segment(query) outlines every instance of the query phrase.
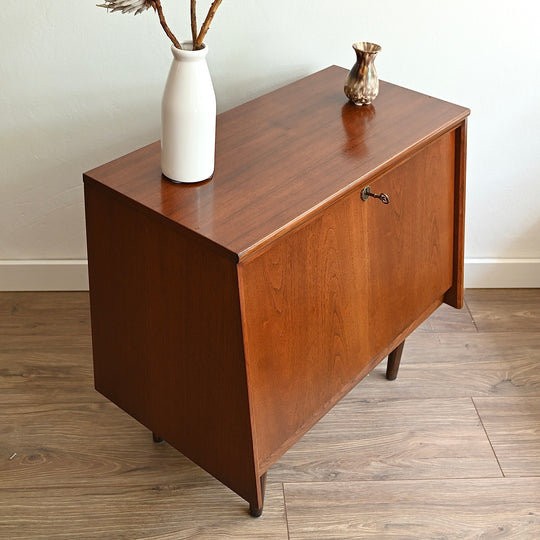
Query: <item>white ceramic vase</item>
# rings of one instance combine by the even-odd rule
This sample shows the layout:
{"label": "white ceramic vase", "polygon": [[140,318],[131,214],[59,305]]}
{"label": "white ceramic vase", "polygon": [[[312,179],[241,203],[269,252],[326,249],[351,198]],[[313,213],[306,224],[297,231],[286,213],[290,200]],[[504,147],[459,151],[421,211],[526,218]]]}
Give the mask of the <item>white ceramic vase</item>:
{"label": "white ceramic vase", "polygon": [[161,165],[163,174],[170,180],[177,183],[193,183],[207,180],[213,176],[215,155],[216,103],[214,90],[206,59],[208,50],[205,44],[201,50],[192,51],[192,42],[182,42],[182,50],[172,46],[173,59],[162,99]]}

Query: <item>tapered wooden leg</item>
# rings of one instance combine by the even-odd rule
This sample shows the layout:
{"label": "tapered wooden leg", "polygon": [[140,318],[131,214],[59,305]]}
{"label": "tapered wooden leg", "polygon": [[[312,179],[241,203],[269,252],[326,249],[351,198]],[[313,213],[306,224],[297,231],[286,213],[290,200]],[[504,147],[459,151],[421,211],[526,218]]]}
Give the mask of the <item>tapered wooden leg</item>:
{"label": "tapered wooden leg", "polygon": [[405,342],[404,341],[400,344],[389,354],[387,363],[386,378],[389,380],[395,380],[397,376],[400,364],[400,362]]}
{"label": "tapered wooden leg", "polygon": [[261,492],[260,502],[256,503],[250,503],[250,509],[249,509],[251,517],[261,517],[263,510],[264,498],[266,483],[266,478],[267,474],[265,473],[259,478],[260,486],[260,494]]}
{"label": "tapered wooden leg", "polygon": [[163,440],[157,433],[153,432],[152,434],[154,443],[160,443],[164,442]]}

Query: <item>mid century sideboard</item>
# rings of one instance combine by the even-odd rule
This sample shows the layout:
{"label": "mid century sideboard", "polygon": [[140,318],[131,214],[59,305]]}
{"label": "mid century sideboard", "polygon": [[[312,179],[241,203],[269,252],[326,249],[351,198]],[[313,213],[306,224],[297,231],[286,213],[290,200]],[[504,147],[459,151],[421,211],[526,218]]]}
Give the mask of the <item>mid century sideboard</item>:
{"label": "mid century sideboard", "polygon": [[249,502],[252,516],[262,513],[266,473],[269,467],[387,355],[387,378],[395,379],[404,339],[443,302],[460,309],[462,305],[466,128],[467,109],[381,81],[379,98],[363,108],[348,103],[343,92],[346,70],[333,66],[217,116],[216,170],[212,180],[196,185],[176,185],[161,176],[159,141],[84,174],[95,383],[97,390]]}

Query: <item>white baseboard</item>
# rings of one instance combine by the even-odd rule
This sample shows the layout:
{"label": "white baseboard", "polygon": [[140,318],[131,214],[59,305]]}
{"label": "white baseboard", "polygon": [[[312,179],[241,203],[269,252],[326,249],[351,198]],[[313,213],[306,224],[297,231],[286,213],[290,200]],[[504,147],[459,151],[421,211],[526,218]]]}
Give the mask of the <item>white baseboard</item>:
{"label": "white baseboard", "polygon": [[[0,260],[0,291],[65,291],[88,290],[87,260]],[[540,259],[476,259],[470,258],[465,260],[465,288],[540,288]]]}
{"label": "white baseboard", "polygon": [[69,291],[88,290],[87,260],[0,260],[0,291]]}
{"label": "white baseboard", "polygon": [[540,288],[540,259],[485,259],[467,258],[465,261],[465,288]]}

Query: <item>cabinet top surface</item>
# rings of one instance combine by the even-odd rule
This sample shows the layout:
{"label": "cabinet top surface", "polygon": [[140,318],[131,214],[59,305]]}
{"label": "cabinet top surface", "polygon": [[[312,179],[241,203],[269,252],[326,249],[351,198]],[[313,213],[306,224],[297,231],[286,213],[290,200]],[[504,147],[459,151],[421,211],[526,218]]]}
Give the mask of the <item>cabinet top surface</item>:
{"label": "cabinet top surface", "polygon": [[460,123],[469,113],[468,109],[381,81],[379,95],[372,105],[359,107],[349,103],[343,92],[346,70],[333,66],[219,115],[217,120],[215,173],[212,180],[200,184],[182,185],[172,183],[162,177],[160,166],[160,142],[156,142],[86,173],[84,182],[102,184],[146,210],[157,213],[205,238],[225,252],[239,259],[248,256],[311,214],[392,165],[429,141]]}

